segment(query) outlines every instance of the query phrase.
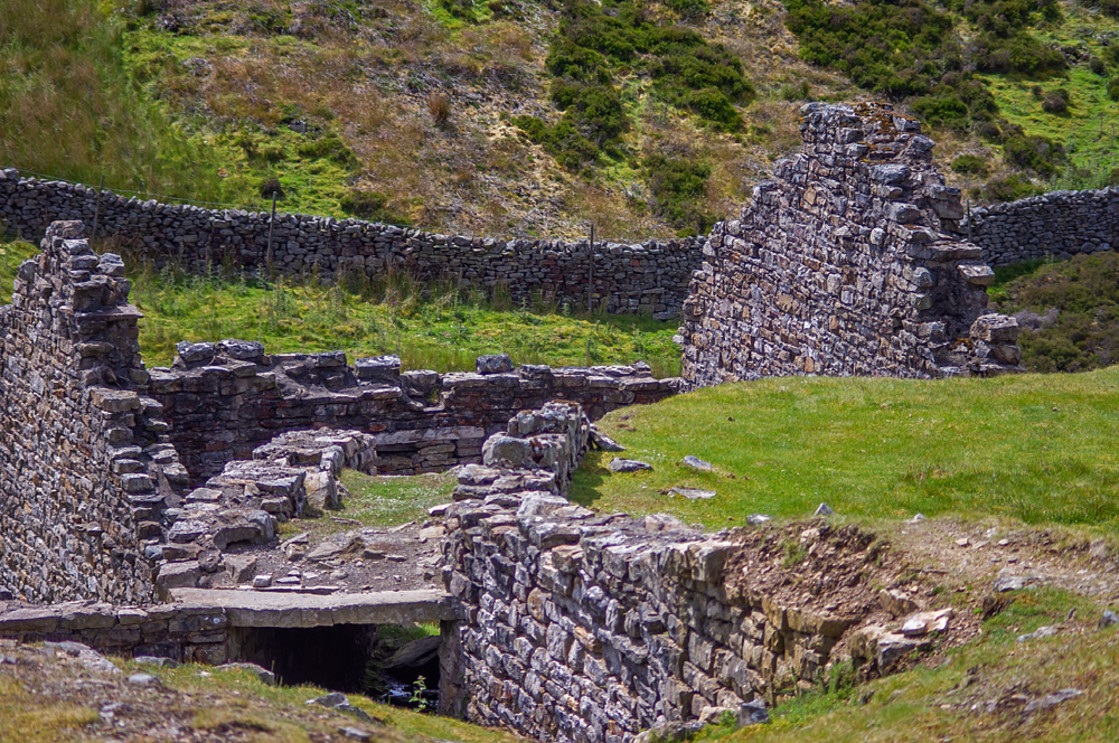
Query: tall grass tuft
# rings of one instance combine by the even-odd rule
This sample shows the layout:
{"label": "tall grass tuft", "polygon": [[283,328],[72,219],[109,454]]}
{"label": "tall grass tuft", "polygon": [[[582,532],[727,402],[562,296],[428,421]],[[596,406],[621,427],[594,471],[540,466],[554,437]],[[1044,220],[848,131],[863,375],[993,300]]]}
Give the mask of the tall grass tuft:
{"label": "tall grass tuft", "polygon": [[0,106],[0,163],[95,185],[103,175],[107,186],[169,194],[191,193],[195,198],[218,198],[217,168],[203,172],[196,164],[206,161],[205,154],[190,146],[156,104],[144,100],[131,85],[121,60],[122,21],[104,11],[105,4],[86,0],[3,0],[0,4]]}

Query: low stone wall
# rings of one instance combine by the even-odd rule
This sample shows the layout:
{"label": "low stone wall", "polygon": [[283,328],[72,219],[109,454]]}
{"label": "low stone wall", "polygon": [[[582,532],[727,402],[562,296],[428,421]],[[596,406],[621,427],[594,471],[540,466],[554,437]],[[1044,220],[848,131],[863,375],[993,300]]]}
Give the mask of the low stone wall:
{"label": "low stone wall", "polygon": [[187,476],[167,438],[159,403],[145,394],[148,377],[139,358],[136,321],[140,314],[127,301],[129,287],[119,256],[95,254],[83,238],[80,223],[55,223],[42,242],[42,254],[19,267],[11,305],[0,308],[0,586],[27,600],[47,602],[79,598],[125,601],[146,600],[152,593],[151,567],[143,554],[140,534],[146,524],[158,524],[165,497],[184,484]]}
{"label": "low stone wall", "polygon": [[1111,250],[1119,240],[1119,189],[1108,188],[1103,190],[1056,191],[1018,201],[977,208],[971,211],[969,218],[961,224],[959,232],[982,248],[984,260],[992,265],[1009,265],[1031,259],[1048,258],[1065,259],[1077,254]]}
{"label": "low stone wall", "polygon": [[229,622],[224,609],[182,603],[144,606],[118,606],[104,603],[72,602],[45,606],[0,605],[0,635],[25,642],[62,641],[80,642],[101,652],[127,657],[145,656],[167,658],[174,661],[220,664],[229,660]]}
{"label": "low stone wall", "polygon": [[[446,519],[444,580],[456,603],[460,688],[452,693],[458,704],[451,711],[483,724],[507,726],[538,740],[619,743],[630,740],[641,730],[675,721],[692,727],[731,714],[743,725],[766,719],[766,701],[809,687],[819,678],[850,629],[875,612],[872,603],[836,600],[854,582],[871,582],[859,573],[883,547],[855,528],[833,529],[823,521],[799,533],[799,547],[829,564],[800,566],[804,576],[779,568],[790,534],[777,530],[739,530],[706,535],[664,515],[635,519],[625,515],[602,516],[566,501],[558,462],[578,461],[587,445],[587,425],[578,410],[555,407],[510,423],[510,434],[491,437],[483,465],[464,468]],[[838,565],[855,566],[855,574],[824,572]],[[512,436],[513,432],[560,431],[541,443],[538,432]],[[796,588],[811,579],[815,591]]]}
{"label": "low stone wall", "polygon": [[125,197],[80,185],[21,177],[15,169],[0,171],[0,223],[11,233],[37,240],[51,221],[62,219],[83,220],[90,229],[97,219],[99,237],[111,237],[158,266],[172,262],[196,274],[224,264],[249,273],[275,272],[281,275],[339,277],[349,274],[376,279],[392,271],[406,271],[423,280],[446,279],[489,292],[501,287],[517,302],[528,302],[537,297],[574,307],[586,307],[592,282],[594,307],[613,313],[642,313],[666,320],[678,316],[690,275],[699,266],[702,237],[628,244],[596,243],[593,258],[586,243],[541,239],[499,239],[437,234],[354,219],[338,219],[297,214],[278,214],[273,226],[269,214],[228,209],[216,210]]}
{"label": "low stone wall", "polygon": [[196,481],[215,475],[231,459],[251,459],[253,449],[283,432],[323,427],[368,432],[375,437],[379,471],[391,474],[443,471],[459,464],[479,461],[486,437],[502,429],[512,414],[558,399],[581,403],[593,419],[621,406],[658,401],[677,392],[679,379],[653,379],[647,365],[556,368],[527,365],[515,368],[506,356],[480,358],[477,373],[402,372],[398,357],[361,358],[349,367],[344,353],[267,355],[259,343],[226,340],[219,344],[182,344],[172,369],[152,369],[152,395],[161,402],[171,426],[171,436],[184,463]]}
{"label": "low stone wall", "polygon": [[805,107],[801,127],[805,151],[775,164],[775,178],[759,184],[739,217],[716,225],[704,250],[705,262],[693,278],[680,337],[683,343],[683,377],[694,386],[777,375],[805,374],[939,377],[960,374],[988,375],[1018,368],[1015,320],[986,312],[986,288],[994,274],[982,261],[980,248],[953,238],[963,214],[958,190],[946,186],[930,160],[934,143],[922,134],[920,123],[881,103],[850,106],[811,104]]}

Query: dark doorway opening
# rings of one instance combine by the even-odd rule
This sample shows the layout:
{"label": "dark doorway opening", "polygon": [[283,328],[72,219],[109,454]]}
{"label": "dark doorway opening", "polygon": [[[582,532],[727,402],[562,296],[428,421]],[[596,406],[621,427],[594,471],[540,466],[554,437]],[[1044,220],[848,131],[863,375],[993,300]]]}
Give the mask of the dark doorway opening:
{"label": "dark doorway opening", "polygon": [[365,670],[376,643],[376,627],[368,625],[335,625],[324,627],[300,628],[272,628],[266,627],[236,628],[231,632],[232,656],[237,660],[255,663],[275,673],[279,683],[286,685],[314,684],[328,689],[345,692],[362,692],[365,681]]}

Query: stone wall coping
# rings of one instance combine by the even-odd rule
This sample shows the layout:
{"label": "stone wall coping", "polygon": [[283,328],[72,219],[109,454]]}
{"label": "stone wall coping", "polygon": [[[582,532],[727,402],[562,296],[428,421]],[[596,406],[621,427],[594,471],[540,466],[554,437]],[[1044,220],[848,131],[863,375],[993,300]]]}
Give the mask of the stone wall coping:
{"label": "stone wall coping", "polygon": [[380,625],[452,620],[455,616],[450,595],[441,590],[426,590],[348,593],[321,595],[284,592],[181,588],[170,591],[173,602],[224,611],[232,627],[304,628],[348,624]]}

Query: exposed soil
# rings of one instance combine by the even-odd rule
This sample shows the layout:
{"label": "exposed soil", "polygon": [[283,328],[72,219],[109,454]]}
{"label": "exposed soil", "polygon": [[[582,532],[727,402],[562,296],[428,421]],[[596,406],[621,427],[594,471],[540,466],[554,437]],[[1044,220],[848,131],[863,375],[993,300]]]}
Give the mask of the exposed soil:
{"label": "exposed soil", "polygon": [[279,548],[272,547],[247,553],[256,556],[256,564],[251,575],[242,576],[242,583],[252,584],[255,577],[268,576],[271,581],[257,590],[326,593],[335,592],[413,590],[441,587],[439,569],[441,558],[440,540],[444,531],[438,521],[428,520],[421,523],[412,522],[396,527],[358,527],[339,533],[325,533],[313,529],[301,532],[283,541]]}

